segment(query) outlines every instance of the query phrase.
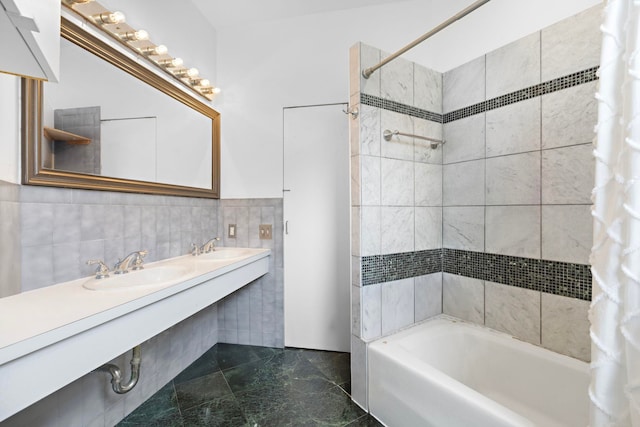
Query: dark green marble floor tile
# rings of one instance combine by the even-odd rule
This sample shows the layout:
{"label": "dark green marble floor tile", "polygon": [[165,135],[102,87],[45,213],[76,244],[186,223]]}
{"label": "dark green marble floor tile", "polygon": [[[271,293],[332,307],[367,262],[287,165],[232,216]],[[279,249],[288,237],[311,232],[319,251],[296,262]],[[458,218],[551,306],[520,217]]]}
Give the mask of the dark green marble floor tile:
{"label": "dark green marble floor tile", "polygon": [[385,427],[381,423],[376,420],[373,416],[367,414],[359,418],[346,426],[347,427]]}
{"label": "dark green marble floor tile", "polygon": [[349,395],[344,392],[341,388],[336,386],[326,391],[320,391],[308,393],[299,401],[308,417],[321,425],[332,426],[344,426],[356,420],[367,413],[352,401]]}
{"label": "dark green marble floor tile", "polygon": [[179,374],[174,380],[174,384],[179,384],[193,379],[220,371],[220,368],[218,364],[218,345],[215,345],[199,358]]}
{"label": "dark green marble floor tile", "polygon": [[284,351],[269,358],[245,364],[222,372],[223,373],[232,391],[237,394],[256,388],[282,389],[286,392],[291,391],[303,392],[308,391],[323,391],[334,386],[331,382],[299,352]]}
{"label": "dark green marble floor tile", "polygon": [[304,350],[305,357],[325,375],[328,379],[336,384],[341,384],[350,381],[350,353],[345,353],[311,350]]}
{"label": "dark green marble floor tile", "polygon": [[238,427],[243,426],[251,427],[248,422],[238,404],[235,398],[231,396],[214,400],[198,406],[182,411],[183,418],[185,427],[220,426]]}
{"label": "dark green marble floor tile", "polygon": [[225,397],[229,398],[233,397],[232,393],[221,371],[185,382],[175,385],[177,398],[179,406],[182,411],[207,402]]}
{"label": "dark green marble floor tile", "polygon": [[170,382],[157,392],[117,425],[121,427],[140,426],[165,426],[170,427],[177,426],[182,426],[182,418],[178,407],[176,395],[173,384],[174,383]]}
{"label": "dark green marble floor tile", "polygon": [[286,392],[281,388],[256,388],[236,395],[238,402],[249,422],[251,426],[256,425],[262,427],[276,426],[280,427],[295,426],[315,426],[316,424],[307,418],[302,407],[298,403],[301,394],[294,392]]}
{"label": "dark green marble floor tile", "polygon": [[247,363],[259,360],[283,351],[281,349],[277,349],[244,345],[240,345],[219,343],[220,344],[216,344],[217,359],[219,367],[223,370],[238,366]]}

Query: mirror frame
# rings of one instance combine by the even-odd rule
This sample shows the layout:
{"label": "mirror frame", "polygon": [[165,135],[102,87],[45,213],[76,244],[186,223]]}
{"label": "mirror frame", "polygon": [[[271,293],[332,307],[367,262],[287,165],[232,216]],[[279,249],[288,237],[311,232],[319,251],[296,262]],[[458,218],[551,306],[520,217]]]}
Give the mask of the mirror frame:
{"label": "mirror frame", "polygon": [[43,168],[42,163],[42,149],[43,129],[42,125],[43,103],[43,82],[34,79],[22,78],[21,85],[21,127],[23,184],[33,185],[139,193],[219,199],[220,195],[220,114],[212,108],[189,95],[160,76],[96,37],[88,33],[65,17],[61,17],[61,36],[82,48],[135,77],[147,84],[211,119],[212,123],[212,189],[207,189],[152,182],[109,177]]}

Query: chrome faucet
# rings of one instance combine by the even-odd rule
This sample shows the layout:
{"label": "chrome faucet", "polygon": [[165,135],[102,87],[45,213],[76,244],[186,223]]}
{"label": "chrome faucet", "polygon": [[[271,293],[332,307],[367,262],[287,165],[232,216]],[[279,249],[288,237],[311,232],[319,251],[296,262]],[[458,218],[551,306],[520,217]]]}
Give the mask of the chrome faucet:
{"label": "chrome faucet", "polygon": [[129,266],[133,270],[139,270],[143,269],[143,261],[144,257],[148,254],[148,250],[142,250],[140,251],[135,251],[131,253],[124,258],[117,261],[114,267],[114,274],[124,274],[129,272]]}
{"label": "chrome faucet", "polygon": [[215,242],[220,240],[219,236],[211,239],[201,246],[200,253],[207,253],[211,252],[215,250]]}
{"label": "chrome faucet", "polygon": [[95,278],[98,279],[104,279],[109,277],[109,269],[105,263],[103,261],[95,259],[91,259],[86,262],[87,265],[98,264],[98,266],[95,272],[96,273]]}

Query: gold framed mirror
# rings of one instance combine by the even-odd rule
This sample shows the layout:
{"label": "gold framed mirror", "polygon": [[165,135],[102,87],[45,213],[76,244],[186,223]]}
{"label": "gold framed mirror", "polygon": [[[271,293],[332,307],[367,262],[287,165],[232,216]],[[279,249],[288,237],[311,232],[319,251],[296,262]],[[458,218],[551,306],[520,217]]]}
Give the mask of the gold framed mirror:
{"label": "gold framed mirror", "polygon": [[[209,198],[220,198],[220,116],[217,111],[186,93],[157,74],[62,16],[61,22],[61,52],[79,50],[72,55],[90,55],[82,60],[74,59],[70,69],[78,69],[87,74],[86,79],[72,74],[70,80],[76,83],[84,81],[85,86],[69,88],[26,78],[22,78],[22,156],[23,184],[101,190]],[[131,104],[155,106],[168,100],[180,109],[180,113],[166,112],[131,112]],[[77,110],[98,111],[97,124],[89,131],[77,131],[78,123],[86,124],[86,117],[68,119],[71,110],[75,116]],[[116,72],[133,80],[126,83],[113,83],[112,77],[99,79],[92,71],[91,66],[108,67],[106,73]],[[51,99],[54,93],[76,94],[85,95],[93,92],[99,99],[64,100],[54,107]],[[127,88],[116,107],[94,106],[100,101],[100,96],[115,98],[111,94],[117,87]],[[86,147],[90,147],[97,159],[91,158],[92,167],[86,168]],[[147,139],[157,143],[156,152],[141,143]],[[73,166],[69,160],[84,156],[82,167]],[[164,123],[168,116],[180,117],[178,122]],[[125,140],[123,136],[134,133],[134,141]],[[112,116],[100,117],[100,111],[109,112]],[[61,70],[65,65],[65,55],[61,56]],[[75,121],[76,127],[69,129],[67,124]],[[198,179],[189,176],[199,171]],[[196,121],[201,129],[194,131]],[[132,92],[151,89],[151,92]],[[149,129],[146,135],[141,129]],[[65,77],[61,72],[61,83]]]}

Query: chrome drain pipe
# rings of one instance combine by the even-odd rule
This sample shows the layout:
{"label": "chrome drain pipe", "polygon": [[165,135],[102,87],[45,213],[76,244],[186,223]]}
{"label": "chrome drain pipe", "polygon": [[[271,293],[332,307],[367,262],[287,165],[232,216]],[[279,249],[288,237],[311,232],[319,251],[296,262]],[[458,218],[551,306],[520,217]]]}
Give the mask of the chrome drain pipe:
{"label": "chrome drain pipe", "polygon": [[131,375],[129,381],[122,385],[122,370],[117,366],[113,364],[105,364],[95,370],[95,371],[106,372],[110,374],[112,378],[111,381],[113,391],[118,394],[124,394],[133,389],[139,380],[141,361],[141,346],[139,345],[132,349],[131,370]]}

